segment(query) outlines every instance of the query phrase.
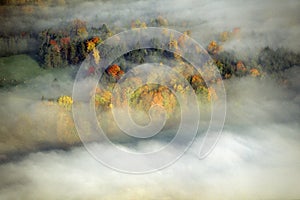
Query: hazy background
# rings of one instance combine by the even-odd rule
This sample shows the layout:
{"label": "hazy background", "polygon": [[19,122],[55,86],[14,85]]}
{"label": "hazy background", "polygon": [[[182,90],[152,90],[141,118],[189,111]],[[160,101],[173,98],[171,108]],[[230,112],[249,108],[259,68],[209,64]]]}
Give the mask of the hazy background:
{"label": "hazy background", "polygon": [[[299,185],[300,175],[300,124],[300,96],[299,65],[282,73],[287,80],[286,84],[280,84],[274,79],[267,77],[260,79],[250,77],[229,79],[224,82],[228,99],[227,116],[222,137],[213,152],[205,160],[198,160],[197,155],[199,144],[197,143],[175,164],[164,170],[149,175],[133,175],[121,174],[103,166],[92,158],[83,147],[74,147],[67,151],[61,150],[51,150],[32,153],[0,165],[0,199],[242,199],[300,199]],[[131,20],[147,21],[160,15],[168,19],[170,28],[182,31],[188,29],[192,31],[192,37],[205,46],[222,31],[229,31],[236,27],[241,27],[241,37],[226,44],[225,49],[231,49],[237,52],[239,56],[256,56],[257,51],[263,46],[282,47],[299,52],[300,18],[300,1],[282,1],[278,0],[254,1],[225,0],[209,1],[190,0],[186,1],[128,1],[122,0],[82,2],[83,1],[62,1],[58,4],[40,7],[34,5],[34,12],[23,17],[18,10],[22,7],[1,6],[0,24],[1,32],[11,33],[20,31],[37,30],[59,25],[77,18],[88,21],[92,25],[110,24],[119,26],[125,29],[130,27]],[[64,94],[71,95],[73,81],[70,75],[54,71],[28,80],[21,86],[7,90],[0,89],[0,158],[6,159],[6,152],[20,153],[39,150],[41,141],[45,140],[54,145],[60,142],[56,135],[57,111],[55,107],[43,107],[40,102],[41,96],[54,97]],[[157,141],[152,144],[142,142],[137,146],[142,150],[156,145],[160,146],[163,141]]]}
{"label": "hazy background", "polygon": [[205,45],[219,33],[223,31],[229,31],[237,27],[241,28],[243,39],[243,44],[236,44],[235,41],[227,45],[235,48],[239,48],[243,47],[252,49],[255,47],[264,47],[266,44],[273,47],[284,46],[292,50],[299,51],[299,44],[297,40],[300,32],[299,27],[300,16],[299,11],[300,2],[297,0],[290,0],[283,2],[280,0],[266,0],[262,1],[256,0],[251,1],[231,0],[190,0],[186,1],[176,0],[166,0],[160,1],[150,0],[146,1],[122,0],[99,1],[95,0],[84,1],[78,0],[73,1],[67,0],[53,0],[46,3],[40,3],[20,5],[11,3],[11,6],[7,5],[1,6],[0,24],[2,33],[12,33],[22,31],[39,31],[51,27],[56,27],[72,21],[77,18],[88,22],[88,26],[98,27],[104,23],[110,26],[117,26],[125,29],[130,27],[132,21],[139,20],[149,22],[153,19],[159,16],[165,17],[169,23],[169,27],[181,31],[188,29],[192,31],[193,38]]}

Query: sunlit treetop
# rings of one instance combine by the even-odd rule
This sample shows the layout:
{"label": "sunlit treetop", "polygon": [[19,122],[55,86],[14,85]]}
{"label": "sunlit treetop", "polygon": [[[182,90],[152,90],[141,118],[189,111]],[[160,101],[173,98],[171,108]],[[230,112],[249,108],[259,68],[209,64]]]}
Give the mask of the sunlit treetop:
{"label": "sunlit treetop", "polygon": [[222,46],[220,46],[217,42],[213,40],[213,41],[210,42],[207,48],[208,52],[212,54],[217,54],[222,50]]}
{"label": "sunlit treetop", "polygon": [[61,96],[57,99],[57,103],[61,106],[62,106],[67,109],[70,110],[72,106],[73,102],[73,101],[72,97],[64,95],[62,96]]}
{"label": "sunlit treetop", "polygon": [[87,41],[86,43],[87,49],[88,52],[92,51],[95,47],[95,43],[91,41]]}
{"label": "sunlit treetop", "polygon": [[113,78],[117,78],[117,79],[124,74],[124,71],[116,64],[114,64],[112,65],[106,69],[107,74],[113,77]]}
{"label": "sunlit treetop", "polygon": [[259,70],[255,68],[252,68],[250,71],[251,76],[256,77],[260,76],[261,74]]}

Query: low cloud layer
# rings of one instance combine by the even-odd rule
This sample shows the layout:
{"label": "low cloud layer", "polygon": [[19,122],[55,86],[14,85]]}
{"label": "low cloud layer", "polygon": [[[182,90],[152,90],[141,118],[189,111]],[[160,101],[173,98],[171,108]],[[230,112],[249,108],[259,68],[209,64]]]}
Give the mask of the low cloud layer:
{"label": "low cloud layer", "polygon": [[[223,134],[215,149],[205,160],[198,160],[199,143],[196,142],[188,152],[174,164],[163,170],[151,174],[141,175],[122,174],[104,166],[98,162],[82,147],[73,148],[69,151],[55,150],[44,152],[33,153],[20,160],[0,165],[1,190],[0,195],[1,199],[15,199],[21,197],[25,199],[32,199],[36,198],[51,199],[61,198],[68,199],[93,199],[97,198],[106,199],[197,199],[201,198],[218,199],[239,199],[247,197],[249,199],[272,199],[277,198],[289,199],[298,198],[300,194],[297,188],[299,177],[300,163],[298,159],[300,155],[299,116],[299,82],[293,74],[299,73],[299,68],[295,67],[284,73],[289,79],[288,86],[282,86],[270,79],[261,80],[253,78],[235,79],[224,81],[228,92],[228,112]],[[136,149],[143,150],[163,145],[162,141],[147,143],[139,143]]]}
{"label": "low cloud layer", "polygon": [[[32,154],[28,156],[21,162],[11,163],[0,166],[1,188],[0,198],[5,199],[33,199],[37,198],[50,199],[121,199],[197,199],[201,198],[218,199],[239,199],[243,198],[252,199],[291,199],[298,198],[300,194],[297,188],[299,177],[299,169],[300,163],[296,159],[300,156],[299,145],[299,136],[296,137],[297,132],[289,127],[267,126],[261,129],[250,128],[245,132],[235,133],[224,131],[222,138],[211,155],[204,160],[199,160],[196,156],[196,149],[192,149],[177,162],[168,168],[152,174],[144,175],[128,175],[113,171],[97,162],[82,148],[76,148],[68,152],[56,151]],[[279,134],[273,130],[279,130],[285,134]]]}

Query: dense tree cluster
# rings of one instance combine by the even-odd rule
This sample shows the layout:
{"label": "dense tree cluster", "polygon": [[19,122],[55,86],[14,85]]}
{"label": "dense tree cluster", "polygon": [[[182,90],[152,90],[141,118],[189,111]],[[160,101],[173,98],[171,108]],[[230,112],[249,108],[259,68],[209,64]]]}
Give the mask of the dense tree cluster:
{"label": "dense tree cluster", "polygon": [[283,48],[279,48],[276,50],[274,50],[268,47],[266,47],[259,53],[258,60],[258,64],[260,64],[266,72],[270,73],[279,72],[294,66],[300,66],[300,54],[296,54],[296,53],[289,51]]}
{"label": "dense tree cluster", "polygon": [[212,58],[214,59],[217,66],[223,78],[230,78],[232,75],[240,77],[239,76],[251,75],[255,77],[261,76],[264,73],[272,74],[281,72],[294,66],[300,66],[300,54],[295,53],[287,50],[283,48],[279,48],[275,50],[268,47],[264,47],[259,53],[257,59],[253,58],[249,58],[248,60],[243,61],[237,59],[233,52],[224,51],[220,51],[216,53],[211,53]]}
{"label": "dense tree cluster", "polygon": [[261,70],[256,61],[253,61],[253,58],[249,59],[252,61],[246,60],[241,60],[237,59],[234,52],[226,51],[223,48],[223,44],[224,44],[228,41],[235,39],[239,40],[240,38],[240,28],[237,27],[230,31],[225,31],[219,34],[219,37],[209,43],[207,47],[207,50],[215,62],[215,64],[219,70],[223,79],[227,79],[232,77],[233,76],[242,77],[240,76],[250,75],[256,77],[261,76]]}
{"label": "dense tree cluster", "polygon": [[40,34],[40,38],[41,42],[39,54],[42,63],[45,67],[49,68],[64,67],[68,65],[76,65],[83,61],[88,55],[91,51],[93,57],[96,64],[98,64],[100,60],[100,56],[99,52],[94,48],[102,41],[99,36],[95,36],[96,32],[104,38],[108,37],[112,34],[105,24],[100,29],[94,29],[90,35],[87,29],[86,22],[76,19],[73,23],[63,29],[57,30],[53,30],[49,29],[44,31]]}
{"label": "dense tree cluster", "polygon": [[[144,84],[141,77],[136,76],[128,78],[124,90],[118,92],[119,96],[115,99],[114,106],[119,107],[126,105],[126,101],[133,108],[146,113],[152,105],[160,105],[166,109],[168,116],[174,116],[178,108],[178,103],[174,92],[177,92],[183,95],[188,91],[193,89],[200,102],[207,103],[218,98],[213,88],[208,87],[199,73],[190,64],[183,62],[181,62],[173,69],[181,74],[187,80],[186,85],[181,83],[175,77],[171,82],[167,82],[159,76],[150,72],[146,72],[143,74],[148,80],[143,80],[150,84]],[[108,110],[112,107],[111,95],[115,84],[124,73],[122,67],[117,64],[113,64],[106,69],[106,76],[103,76],[100,82],[101,87],[97,87],[94,99],[96,107],[101,111]],[[135,91],[131,89],[137,85],[143,85]],[[151,84],[154,81],[158,81],[161,85]]]}

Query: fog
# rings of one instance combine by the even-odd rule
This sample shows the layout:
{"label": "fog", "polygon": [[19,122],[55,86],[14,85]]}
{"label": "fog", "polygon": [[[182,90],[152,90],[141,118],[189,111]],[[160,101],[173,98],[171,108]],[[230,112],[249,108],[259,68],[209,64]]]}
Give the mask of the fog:
{"label": "fog", "polygon": [[259,48],[268,45],[276,47],[283,46],[295,51],[299,51],[299,44],[296,42],[300,31],[299,25],[300,15],[298,11],[300,2],[296,0],[290,0],[283,2],[279,0],[266,0],[262,2],[258,0],[251,1],[229,0],[231,1],[219,0],[212,2],[208,0],[200,0],[177,1],[169,0],[157,1],[153,0],[147,1],[133,1],[113,0],[111,1],[60,1],[60,4],[50,3],[50,6],[42,5],[30,5],[33,11],[26,14],[26,9],[21,6],[3,6],[3,15],[0,16],[1,32],[8,32],[41,30],[46,28],[60,26],[77,18],[87,21],[89,26],[93,26],[97,27],[105,23],[111,26],[117,26],[124,29],[129,28],[132,21],[139,19],[148,23],[154,18],[161,16],[165,17],[169,22],[169,27],[182,31],[188,29],[192,31],[192,36],[202,44],[206,45],[218,33],[224,31],[229,31],[236,27],[240,27],[243,37],[243,44],[234,41],[227,45],[234,49],[244,47],[240,50],[246,50]]}
{"label": "fog", "polygon": [[[284,76],[289,77],[288,86],[280,86],[272,79],[259,80],[254,78],[232,79],[225,82],[228,98],[228,111],[225,126],[221,138],[212,153],[203,160],[199,160],[197,156],[199,148],[199,143],[194,143],[189,151],[180,159],[168,168],[149,174],[139,175],[124,174],[113,170],[96,161],[83,147],[75,147],[67,151],[55,150],[33,153],[13,162],[5,163],[0,166],[1,191],[0,195],[1,199],[33,199],[41,197],[48,199],[62,198],[67,199],[93,199],[97,198],[106,199],[198,199],[202,198],[217,199],[238,199],[242,198],[251,199],[289,199],[298,198],[300,194],[297,186],[299,182],[300,153],[299,116],[299,92],[300,86],[298,78],[295,74],[299,74],[299,68],[295,67],[286,72]],[[137,150],[140,151],[162,145],[163,140],[150,143],[139,142]],[[19,136],[21,141],[31,143],[34,139],[31,134]],[[6,112],[11,112],[16,109],[26,112],[31,108],[10,107],[6,106]],[[33,131],[37,131],[40,125],[35,123]],[[2,129],[10,125],[1,125]],[[37,111],[40,115],[43,111]]]}
{"label": "fog", "polygon": [[[33,199],[42,197],[44,199],[136,199],[221,199],[292,199],[300,197],[297,187],[299,183],[299,161],[296,161],[299,156],[299,142],[294,140],[292,136],[298,134],[288,127],[269,126],[261,129],[250,129],[246,132],[251,136],[239,135],[224,130],[223,136],[216,148],[210,156],[204,160],[199,161],[192,150],[172,166],[156,173],[145,175],[130,175],[118,173],[99,164],[83,148],[76,148],[69,152],[54,151],[29,155],[21,162],[1,165],[1,191],[0,198],[5,199]],[[274,128],[281,131],[274,132]]]}
{"label": "fog", "polygon": [[[300,195],[299,187],[300,173],[300,95],[299,65],[282,72],[284,84],[267,75],[262,78],[246,77],[224,80],[227,96],[227,115],[222,135],[213,151],[204,159],[198,159],[201,138],[195,141],[191,147],[178,161],[166,168],[149,174],[136,175],[120,173],[96,161],[81,144],[75,132],[65,135],[64,131],[68,128],[60,124],[61,111],[59,107],[44,104],[40,98],[56,98],[61,95],[72,95],[73,79],[74,74],[55,71],[39,76],[13,88],[0,90],[0,199],[153,199],[298,199]],[[181,31],[192,30],[192,37],[204,46],[217,37],[220,32],[229,31],[238,26],[241,30],[241,36],[230,41],[224,45],[225,50],[234,50],[240,57],[255,56],[263,46],[283,47],[299,53],[300,16],[299,12],[300,2],[295,0],[285,1],[276,0],[256,1],[223,0],[211,1],[207,0],[173,1],[131,1],[113,0],[111,1],[74,1],[64,4],[47,7],[37,7],[32,16],[22,16],[17,9],[11,13],[1,14],[0,25],[4,31],[10,32],[28,30],[41,30],[45,28],[59,25],[77,18],[88,21],[90,26],[97,26],[105,23],[125,29],[129,28],[132,20],[148,21],[160,15],[169,20],[168,27]],[[135,143],[134,150],[142,152],[165,145],[165,140],[155,140]],[[113,151],[109,146],[107,152]],[[3,9],[13,10],[8,7]]]}

